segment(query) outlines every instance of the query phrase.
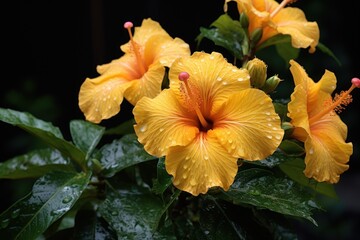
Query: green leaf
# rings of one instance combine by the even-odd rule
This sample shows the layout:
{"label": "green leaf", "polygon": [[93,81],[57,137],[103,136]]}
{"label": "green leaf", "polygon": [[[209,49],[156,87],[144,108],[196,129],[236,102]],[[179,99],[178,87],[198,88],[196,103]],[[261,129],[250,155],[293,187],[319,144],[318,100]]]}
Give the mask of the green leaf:
{"label": "green leaf", "polygon": [[340,61],[330,49],[323,44],[319,42],[317,46],[315,47],[317,48],[323,52],[324,53],[330,56],[336,61],[339,66],[341,66],[342,65]]}
{"label": "green leaf", "polygon": [[80,196],[81,194],[88,184],[91,175],[89,174],[79,173],[81,174],[66,172],[52,172],[37,180],[34,185],[31,193],[14,204],[0,215],[0,223],[8,223],[1,225],[0,234],[5,239],[22,239],[26,240],[30,239],[34,239],[44,232],[49,226],[71,209]]}
{"label": "green leaf", "polygon": [[279,146],[279,150],[280,149],[288,155],[293,156],[301,156],[305,154],[305,150],[303,146],[300,145],[304,145],[302,143],[295,141],[297,140],[292,140],[284,139]]}
{"label": "green leaf", "polygon": [[163,194],[166,189],[172,184],[172,176],[168,174],[165,168],[165,165],[164,158],[159,158],[159,160],[157,166],[157,177],[153,182],[154,185],[153,186],[152,191],[156,194]]}
{"label": "green leaf", "polygon": [[133,125],[136,123],[134,119],[130,119],[130,120],[124,122],[117,126],[113,128],[107,129],[105,132],[106,135],[124,135],[134,133],[134,129]]}
{"label": "green leaf", "polygon": [[288,159],[289,157],[282,152],[278,148],[274,153],[266,158],[266,159],[258,161],[244,161],[250,164],[262,166],[272,168],[277,166]]}
{"label": "green leaf", "polygon": [[305,168],[305,164],[303,159],[299,158],[291,158],[286,161],[280,164],[279,167],[282,171],[292,179],[297,182],[303,185],[312,189],[317,192],[327,196],[333,198],[337,199],[338,198],[333,185],[329,183],[322,182],[318,182],[314,180],[312,180],[306,177],[303,172]]}
{"label": "green leaf", "polygon": [[73,142],[74,142],[77,147],[85,153],[86,153],[86,160],[90,156],[92,152],[95,148],[101,139],[105,131],[105,128],[101,126],[91,123],[87,121],[79,120],[72,120],[70,123],[70,130]]}
{"label": "green leaf", "polygon": [[78,212],[75,219],[75,223],[74,234],[73,239],[90,240],[100,239],[103,240],[114,240],[118,239],[116,233],[102,217],[97,216],[96,210],[88,209],[83,209]]}
{"label": "green leaf", "polygon": [[70,160],[62,156],[62,154],[57,150],[48,148],[46,149],[35,150],[23,155],[15,157],[4,162],[0,163],[0,178],[12,179],[31,178],[37,178],[49,172],[54,170],[67,171],[74,171],[73,165],[70,165]]}
{"label": "green leaf", "polygon": [[36,118],[32,114],[20,112],[9,109],[0,108],[0,120],[9,124],[19,127],[24,130],[37,137],[44,141],[44,142],[57,149],[65,156],[69,157],[85,169],[85,154],[77,148],[71,143],[63,139],[63,137],[59,129],[55,127],[50,123],[41,120]]}
{"label": "green leaf", "polygon": [[257,207],[258,208],[265,208],[282,214],[305,218],[314,224],[317,225],[316,221],[312,217],[312,211],[315,209],[320,209],[311,194],[302,188],[293,181],[289,179],[285,178],[276,177],[272,172],[255,168],[244,170],[239,172],[236,179],[228,191],[222,193],[225,199],[234,203],[235,204],[249,204]]}
{"label": "green leaf", "polygon": [[240,22],[232,19],[228,14],[223,14],[209,26],[213,28],[208,28],[200,27],[200,33],[196,39],[199,44],[204,37],[209,39],[214,42],[214,44],[225,48],[238,59],[242,59],[244,55],[248,53],[249,49],[248,42],[245,31],[241,26]]}
{"label": "green leaf", "polygon": [[226,207],[219,204],[215,198],[210,198],[213,200],[206,200],[201,202],[200,215],[199,223],[201,230],[208,239],[246,239],[246,235],[244,231],[240,226],[230,219],[228,211],[230,211]]}
{"label": "green leaf", "polygon": [[288,64],[291,59],[297,59],[300,53],[300,49],[298,48],[294,48],[291,43],[292,42],[283,42],[285,43],[280,43],[276,44],[276,49],[281,58]]}
{"label": "green leaf", "polygon": [[257,51],[268,47],[274,45],[286,43],[290,43],[291,45],[291,39],[290,35],[288,35],[278,34],[268,39],[262,43],[257,47]]}
{"label": "green leaf", "polygon": [[103,146],[99,151],[100,157],[100,161],[104,168],[103,170],[103,174],[108,177],[112,176],[116,173],[128,167],[147,161],[155,159],[155,157],[150,155],[144,150],[143,146],[137,140],[137,136],[134,134],[124,135],[120,140],[115,140],[111,143]]}
{"label": "green leaf", "polygon": [[130,186],[123,183],[117,190],[109,190],[107,197],[99,206],[99,211],[102,216],[116,231],[119,239],[172,239],[172,237],[156,230],[158,222],[162,216],[164,206],[163,205],[161,200],[151,193],[148,189],[134,185]]}

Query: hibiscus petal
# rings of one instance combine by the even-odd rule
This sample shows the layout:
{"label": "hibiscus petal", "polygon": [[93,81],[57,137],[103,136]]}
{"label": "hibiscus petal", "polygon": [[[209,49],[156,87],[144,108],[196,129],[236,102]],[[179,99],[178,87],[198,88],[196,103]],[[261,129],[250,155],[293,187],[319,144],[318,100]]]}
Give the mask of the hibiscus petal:
{"label": "hibiscus petal", "polygon": [[277,148],[281,142],[284,134],[283,130],[280,126],[280,119],[274,109],[271,98],[262,91],[255,89],[248,89],[231,95],[219,110],[213,117],[214,121],[214,133],[218,138],[220,142],[232,156],[243,158],[249,160],[258,160],[263,159],[272,154]]}
{"label": "hibiscus petal", "polygon": [[314,52],[319,40],[320,35],[319,28],[316,22],[309,22],[307,21],[304,13],[301,9],[288,7],[283,9],[273,18],[273,22],[277,25],[277,31],[283,34],[287,34],[291,35],[292,45],[296,48],[306,48],[310,46],[309,52]]}
{"label": "hibiscus petal", "polygon": [[[306,167],[304,171],[305,175],[309,178],[313,178],[320,182],[324,181],[332,183],[337,183],[341,174],[350,167],[346,164],[349,160],[349,158],[353,151],[352,143],[345,143],[342,133],[344,131],[338,131],[339,123],[340,119],[334,123],[334,121],[327,121],[317,125],[315,129],[312,130],[312,135],[305,142],[306,157],[305,158]],[[329,116],[332,118],[338,118],[338,116]],[[346,125],[342,124],[341,125],[346,129]]]}
{"label": "hibiscus petal", "polygon": [[133,110],[133,113],[137,124],[134,127],[140,143],[144,144],[145,150],[151,154],[159,157],[164,156],[167,152],[169,147],[179,145],[181,146],[186,145],[191,142],[199,131],[197,124],[197,119],[195,115],[189,112],[181,105],[173,92],[168,89],[164,89],[157,97],[152,99],[144,97],[137,103]]}
{"label": "hibiscus petal", "polygon": [[154,62],[160,62],[163,66],[170,67],[174,61],[176,59],[183,56],[190,56],[190,50],[189,45],[179,38],[174,39],[169,36],[159,35],[155,35],[150,38],[145,47],[145,53],[144,53],[146,64],[149,65]]}
{"label": "hibiscus petal", "polygon": [[125,88],[124,97],[134,106],[141,98],[145,96],[151,98],[153,98],[158,95],[161,91],[161,87],[162,83],[165,73],[165,68],[161,64],[157,63],[150,66],[148,70],[140,79],[136,79],[128,83]]}
{"label": "hibiscus petal", "polygon": [[173,175],[173,184],[179,189],[190,193],[195,196],[199,195],[201,193],[205,194],[210,187],[220,187],[227,191],[233,182],[238,169],[237,162],[237,158],[230,155],[227,152],[218,142],[217,138],[210,131],[207,133],[201,133],[189,144],[185,146],[179,146],[171,147],[168,154],[165,159],[166,169],[169,174]]}

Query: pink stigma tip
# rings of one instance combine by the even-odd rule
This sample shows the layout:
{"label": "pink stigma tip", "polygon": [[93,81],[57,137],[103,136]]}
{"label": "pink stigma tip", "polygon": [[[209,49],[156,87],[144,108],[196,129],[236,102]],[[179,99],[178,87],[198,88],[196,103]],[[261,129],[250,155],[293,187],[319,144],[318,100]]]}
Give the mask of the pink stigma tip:
{"label": "pink stigma tip", "polygon": [[360,79],[358,78],[352,78],[351,83],[352,81],[352,85],[353,83],[358,89],[360,86]]}
{"label": "pink stigma tip", "polygon": [[124,28],[129,29],[127,28],[132,28],[133,27],[133,23],[129,21],[128,21],[124,23]]}
{"label": "pink stigma tip", "polygon": [[178,77],[180,79],[178,80],[185,81],[191,76],[186,72],[181,72]]}

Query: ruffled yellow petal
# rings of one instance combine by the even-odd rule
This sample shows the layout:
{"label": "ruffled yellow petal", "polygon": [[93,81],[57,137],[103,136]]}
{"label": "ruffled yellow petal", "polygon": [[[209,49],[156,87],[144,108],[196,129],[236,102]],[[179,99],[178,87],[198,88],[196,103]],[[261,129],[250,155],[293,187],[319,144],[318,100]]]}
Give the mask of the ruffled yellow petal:
{"label": "ruffled yellow petal", "polygon": [[185,56],[190,56],[190,49],[189,45],[179,38],[174,39],[169,36],[159,35],[155,35],[149,39],[145,46],[145,53],[144,53],[146,64],[149,65],[154,62],[158,62],[162,65],[167,67],[171,66],[175,59]]}
{"label": "ruffled yellow petal", "polygon": [[353,152],[352,144],[344,142],[344,133],[346,137],[347,128],[345,124],[340,120],[338,116],[327,116],[324,120],[312,127],[311,135],[305,142],[306,157],[305,158],[306,167],[304,173],[309,178],[313,178],[320,182],[326,181],[332,183],[337,183],[341,174],[350,167],[346,164]]}
{"label": "ruffled yellow petal", "polygon": [[[200,106],[201,110],[207,118],[211,111],[216,111],[216,108],[220,107],[221,103],[227,100],[228,96],[234,93],[250,87],[250,78],[247,69],[240,69],[229,63],[226,60],[220,53],[214,52],[210,54],[202,52],[194,52],[192,56],[180,58],[175,61],[169,71],[170,88],[174,90],[179,97],[179,99],[183,99],[180,84],[182,84],[178,77],[181,72],[187,72],[190,76],[189,80],[188,80],[192,87],[199,97]],[[186,105],[185,101],[183,104]]]}
{"label": "ruffled yellow petal", "polygon": [[320,34],[319,28],[316,22],[309,22],[307,21],[304,13],[301,9],[288,7],[281,10],[278,14],[274,16],[273,21],[277,27],[277,31],[283,34],[288,34],[291,36],[292,46],[296,48],[305,48],[310,47],[309,51],[312,53],[314,52],[319,40]]}
{"label": "ruffled yellow petal", "polygon": [[258,160],[263,159],[272,154],[277,148],[281,142],[284,132],[280,126],[280,119],[274,109],[271,98],[262,91],[255,89],[248,89],[232,95],[228,99],[214,116],[214,133],[222,144],[232,156],[242,158],[248,160]]}
{"label": "ruffled yellow petal", "polygon": [[151,154],[159,157],[165,155],[170,147],[178,145],[183,146],[189,144],[199,132],[196,117],[192,114],[180,104],[175,95],[171,90],[165,88],[157,97],[152,99],[144,97],[135,105],[133,112],[136,123],[134,127],[140,143],[144,145],[145,150]]}
{"label": "ruffled yellow petal", "polygon": [[201,133],[189,144],[185,146],[179,146],[171,147],[167,156],[166,155],[165,163],[167,172],[173,176],[173,184],[179,189],[190,193],[195,196],[199,195],[200,193],[204,194],[212,187],[220,187],[227,191],[233,182],[238,169],[237,162],[237,158],[230,155],[227,152],[218,142],[217,138],[210,131],[207,133]]}
{"label": "ruffled yellow petal", "polygon": [[159,62],[154,64],[150,65],[148,71],[139,79],[134,79],[128,83],[127,83],[125,92],[124,93],[124,97],[134,106],[141,98],[145,96],[151,98],[153,98],[161,92],[161,87],[162,83],[165,73],[165,68]]}

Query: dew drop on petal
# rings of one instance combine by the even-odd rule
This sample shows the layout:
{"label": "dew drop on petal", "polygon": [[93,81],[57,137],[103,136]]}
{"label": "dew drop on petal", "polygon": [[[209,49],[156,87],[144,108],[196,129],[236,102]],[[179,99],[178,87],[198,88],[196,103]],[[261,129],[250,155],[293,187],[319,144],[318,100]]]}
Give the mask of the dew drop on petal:
{"label": "dew drop on petal", "polygon": [[146,125],[142,125],[139,130],[141,131],[139,132],[145,132],[147,130],[147,126]]}
{"label": "dew drop on petal", "polygon": [[311,156],[314,152],[313,148],[312,147],[309,151],[309,153]]}

